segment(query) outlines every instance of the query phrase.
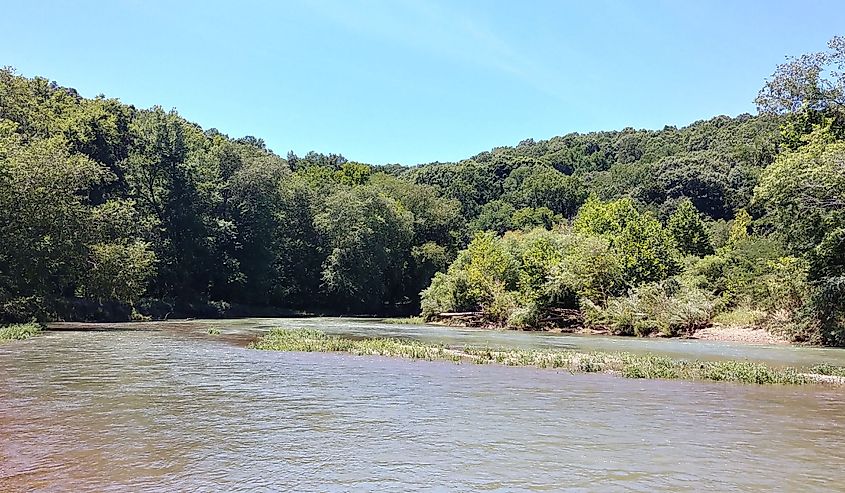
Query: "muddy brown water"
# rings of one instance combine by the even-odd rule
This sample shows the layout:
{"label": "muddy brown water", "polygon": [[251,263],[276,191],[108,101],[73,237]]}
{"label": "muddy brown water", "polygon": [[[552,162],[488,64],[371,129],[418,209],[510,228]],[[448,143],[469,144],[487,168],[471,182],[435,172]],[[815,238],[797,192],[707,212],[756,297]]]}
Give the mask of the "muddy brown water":
{"label": "muddy brown water", "polygon": [[[686,341],[651,341],[456,330],[437,327],[389,325],[373,321],[328,319],[203,321],[140,326],[152,330],[52,331],[35,339],[0,346],[0,492],[49,491],[191,491],[802,491],[845,491],[845,401],[842,387],[804,386],[761,386],[694,382],[630,380],[602,375],[576,375],[548,370],[326,354],[267,352],[246,349],[242,344],[271,325],[314,326],[349,335],[387,335],[459,343],[645,350],[705,359],[733,357],[798,364],[845,361],[842,351],[776,347],[770,348]],[[221,329],[220,337],[205,334],[209,326]]]}

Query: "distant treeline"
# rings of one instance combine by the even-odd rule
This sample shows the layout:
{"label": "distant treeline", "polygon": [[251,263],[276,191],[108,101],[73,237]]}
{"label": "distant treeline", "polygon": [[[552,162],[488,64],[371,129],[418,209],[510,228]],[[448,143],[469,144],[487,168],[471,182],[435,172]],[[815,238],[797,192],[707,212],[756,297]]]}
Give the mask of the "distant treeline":
{"label": "distant treeline", "polygon": [[[494,149],[456,163],[375,166],[349,161],[340,154],[277,155],[255,136],[234,139],[157,107],[142,110],[102,96],[90,99],[46,79],[21,77],[7,67],[0,74],[0,320],[67,317],[67,300],[101,305],[117,303],[142,318],[149,303],[236,305],[357,314],[419,313],[422,290],[427,316],[454,308],[495,313],[490,320],[531,325],[551,309],[572,308],[596,314],[595,324],[617,325],[606,312],[620,300],[648,289],[703,298],[713,305],[711,314],[746,308],[787,320],[798,338],[842,344],[842,303],[845,298],[845,167],[843,80],[818,67],[843,66],[843,39],[834,37],[829,51],[797,58],[779,67],[758,96],[759,116],[716,117],[687,127],[574,134]],[[767,305],[756,281],[775,272],[799,283],[787,307]],[[572,266],[592,255],[606,263],[610,278],[592,277]],[[660,331],[667,322],[633,319],[621,333]],[[481,258],[499,248],[503,257]]]}

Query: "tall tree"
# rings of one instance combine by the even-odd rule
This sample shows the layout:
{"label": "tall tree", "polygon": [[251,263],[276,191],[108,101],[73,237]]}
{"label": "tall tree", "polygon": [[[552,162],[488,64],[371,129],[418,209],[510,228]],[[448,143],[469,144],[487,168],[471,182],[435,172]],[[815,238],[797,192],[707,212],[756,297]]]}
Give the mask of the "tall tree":
{"label": "tall tree", "polygon": [[713,247],[708,230],[701,217],[700,213],[689,199],[681,201],[676,209],[669,218],[667,225],[668,232],[673,238],[677,247],[681,253],[702,257],[713,253]]}
{"label": "tall tree", "polygon": [[386,303],[398,301],[394,297],[406,267],[405,262],[411,247],[413,216],[400,204],[369,187],[358,187],[351,189],[341,189],[327,199],[323,211],[316,215],[314,220],[318,233],[323,237],[329,253],[323,264],[322,275],[323,286],[333,306],[352,311],[381,311]]}

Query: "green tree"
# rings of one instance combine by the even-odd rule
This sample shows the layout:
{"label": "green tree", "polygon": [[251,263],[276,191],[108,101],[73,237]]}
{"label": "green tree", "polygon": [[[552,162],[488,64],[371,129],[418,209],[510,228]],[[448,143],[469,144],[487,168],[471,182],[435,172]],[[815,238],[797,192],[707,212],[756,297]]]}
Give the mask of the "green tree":
{"label": "green tree", "polygon": [[506,236],[505,241],[513,244],[510,248],[519,260],[517,288],[520,294],[521,301],[539,307],[551,304],[558,301],[554,295],[549,293],[547,288],[549,275],[553,268],[562,261],[564,254],[564,246],[561,235],[540,230],[536,230],[529,233],[511,233]]}
{"label": "green tree", "polygon": [[667,225],[668,232],[672,236],[679,251],[684,254],[702,257],[713,253],[713,246],[711,242],[708,229],[702,219],[700,214],[690,200],[682,200],[669,219]]}
{"label": "green tree", "polygon": [[514,229],[528,230],[539,227],[549,230],[553,228],[556,224],[560,224],[563,220],[562,216],[555,214],[553,211],[546,207],[532,208],[534,207],[524,207],[513,212],[510,222]]}
{"label": "green tree", "polygon": [[735,218],[731,221],[730,226],[728,240],[728,245],[735,245],[749,239],[749,230],[752,224],[752,218],[746,209],[740,209],[736,214]]}
{"label": "green tree", "polygon": [[577,232],[590,235],[604,235],[612,238],[621,234],[629,221],[639,215],[632,200],[628,199],[621,199],[614,201],[604,202],[592,195],[579,210],[573,222],[573,229]]}
{"label": "green tree", "polygon": [[845,223],[845,155],[845,142],[836,142],[828,132],[819,130],[811,135],[810,143],[803,148],[781,154],[775,162],[764,171],[755,195],[756,201],[767,208],[770,218],[776,223],[778,230],[786,235],[787,242],[804,252],[820,243],[829,230]]}
{"label": "green tree", "polygon": [[655,218],[647,214],[643,214],[635,220],[628,223],[618,239],[611,241],[614,247],[621,257],[625,279],[633,286],[645,283],[659,281],[678,273],[680,267],[672,238]]}
{"label": "green tree", "polygon": [[[283,215],[289,206],[285,192],[285,184],[290,178],[290,172],[283,162],[265,155],[239,157],[237,167],[231,174],[224,189],[225,217],[234,225],[236,246],[230,254],[238,261],[239,270],[244,274],[241,282],[233,283],[224,294],[224,299],[255,305],[282,303],[290,294],[283,285],[284,273],[280,271],[289,267],[282,260],[284,253],[281,243],[283,237],[291,237],[298,233],[299,225],[295,217],[290,218]],[[307,222],[312,222],[307,206],[303,212],[307,215]],[[306,251],[298,251],[303,256]],[[302,278],[302,284],[308,283]]]}
{"label": "green tree", "polygon": [[629,198],[605,203],[591,197],[579,211],[573,223],[573,229],[581,234],[600,236],[606,238],[620,257],[626,282],[633,286],[649,282],[659,281],[677,273],[680,268],[673,239],[656,218],[647,213],[640,213]]}
{"label": "green tree", "polygon": [[810,137],[807,145],[797,150],[785,152],[764,172],[756,192],[756,200],[765,207],[777,230],[794,252],[805,255],[809,262],[808,278],[814,289],[809,307],[825,342],[840,345],[845,343],[845,287],[845,233],[845,142],[835,140],[828,131],[817,129]]}
{"label": "green tree", "polygon": [[146,291],[148,284],[155,272],[154,264],[155,256],[146,243],[139,242],[128,244],[97,244],[91,245],[87,261],[87,268],[81,277],[82,281],[80,288],[81,295],[101,301],[117,301],[135,305]]}
{"label": "green tree", "polygon": [[501,289],[511,289],[515,287],[518,274],[515,260],[505,247],[501,239],[491,232],[481,232],[476,234],[467,248],[468,260],[466,267],[467,279],[474,297],[483,303],[491,301],[495,292]]}
{"label": "green tree", "polygon": [[48,297],[60,296],[72,288],[86,269],[85,260],[89,245],[94,238],[91,208],[86,199],[86,192],[96,185],[111,178],[106,169],[81,155],[68,153],[61,139],[39,140],[26,145],[19,145],[7,135],[0,156],[0,238],[0,294],[8,298],[33,296]]}
{"label": "green tree", "polygon": [[435,272],[444,270],[454,258],[465,235],[466,223],[461,214],[461,205],[457,200],[443,197],[434,186],[416,184],[378,171],[373,175],[368,183],[398,202],[413,215],[413,234],[411,251],[400,287],[401,297],[409,300],[410,307],[416,308],[418,297],[421,290],[428,285]]}
{"label": "green tree", "polygon": [[335,172],[337,179],[341,184],[348,185],[364,185],[368,180],[372,173],[372,168],[366,164],[351,162],[347,162],[341,165],[340,169]]}
{"label": "green tree", "polygon": [[512,219],[516,211],[510,203],[500,200],[495,200],[484,205],[481,209],[478,216],[470,222],[469,226],[470,232],[492,231],[500,235],[509,230],[513,229]]}
{"label": "green tree", "polygon": [[579,178],[566,175],[548,166],[528,166],[515,169],[503,183],[503,197],[516,207],[549,208],[555,213],[568,217],[572,217],[586,198],[586,193]]}
{"label": "green tree", "polygon": [[819,126],[827,127],[828,131],[840,139],[845,137],[845,37],[837,36],[828,41],[828,51],[810,53],[790,58],[784,63],[779,65],[760,91],[755,101],[761,113],[787,115],[781,130],[787,147],[793,150],[803,146],[807,141],[806,136]]}
{"label": "green tree", "polygon": [[360,187],[347,190],[340,190],[326,200],[324,210],[315,216],[314,221],[318,233],[323,237],[329,252],[322,269],[322,278],[324,290],[336,303],[350,311],[366,310],[379,312],[385,303],[398,301],[393,296],[401,281],[411,246],[413,217],[401,204],[369,187]]}
{"label": "green tree", "polygon": [[797,113],[807,109],[818,111],[845,111],[845,37],[835,36],[828,43],[828,51],[805,54],[798,57],[789,58],[787,62],[778,66],[759,93],[756,102],[761,112],[782,113]]}
{"label": "green tree", "polygon": [[577,236],[560,264],[556,265],[549,274],[549,282],[546,287],[559,299],[566,297],[569,291],[575,293],[580,300],[587,300],[598,305],[605,305],[610,297],[619,295],[625,287],[623,264],[619,256],[612,248],[609,241],[600,237]]}

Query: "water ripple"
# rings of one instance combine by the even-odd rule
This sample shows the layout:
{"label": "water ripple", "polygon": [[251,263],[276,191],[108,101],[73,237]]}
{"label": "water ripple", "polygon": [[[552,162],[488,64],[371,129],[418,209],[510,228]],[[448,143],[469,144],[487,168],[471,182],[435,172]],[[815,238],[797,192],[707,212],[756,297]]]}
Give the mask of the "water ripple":
{"label": "water ripple", "polygon": [[316,354],[260,352],[232,346],[219,340],[171,332],[60,333],[0,348],[0,491],[234,491],[610,491],[832,491],[845,490],[845,407],[840,390],[815,387],[770,387],[634,380],[542,370]]}

